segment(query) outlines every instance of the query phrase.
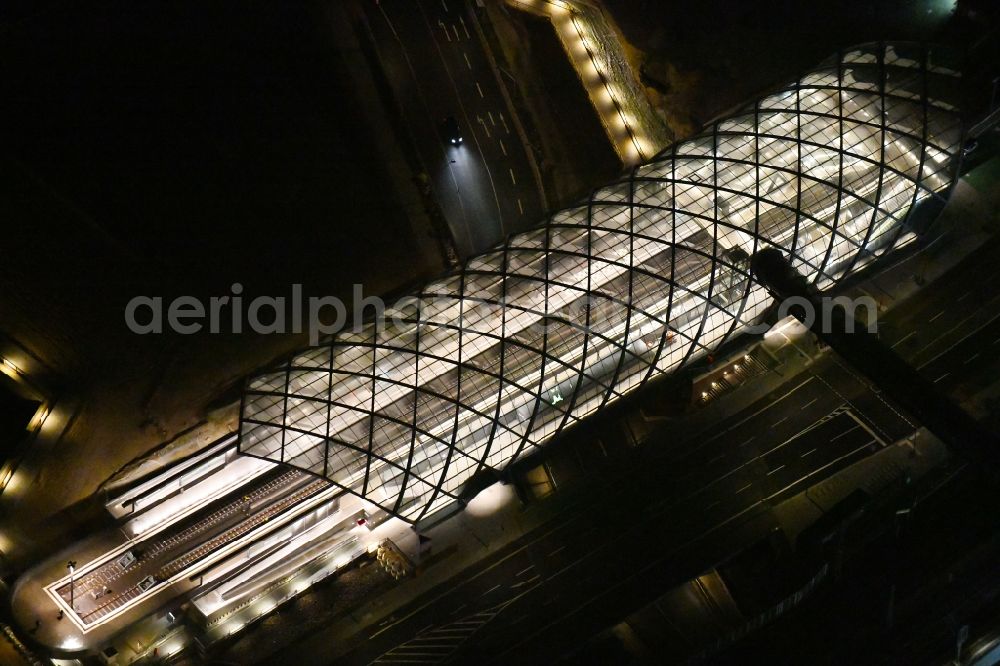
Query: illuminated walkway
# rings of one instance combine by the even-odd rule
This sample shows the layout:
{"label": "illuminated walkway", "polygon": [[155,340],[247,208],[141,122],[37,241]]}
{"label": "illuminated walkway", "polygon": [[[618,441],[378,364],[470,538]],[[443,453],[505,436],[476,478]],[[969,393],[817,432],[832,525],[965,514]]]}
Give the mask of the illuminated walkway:
{"label": "illuminated walkway", "polygon": [[579,77],[616,153],[626,166],[632,166],[651,157],[668,142],[668,133],[665,124],[652,107],[625,56],[618,36],[610,24],[610,19],[602,9],[586,0],[506,0],[509,6],[548,18],[572,65]]}
{"label": "illuminated walkway", "polygon": [[554,213],[540,228],[513,236],[492,251],[468,259],[461,269],[423,288],[385,331],[369,325],[357,332],[345,332],[249,380],[241,412],[239,452],[308,470],[406,520],[415,521],[458,502],[464,484],[480,469],[502,469],[568,426],[633,390],[658,373],[671,372],[717,348],[759,318],[773,302],[748,276],[748,257],[767,246],[791,255],[794,266],[822,289],[915,238],[905,221],[914,205],[940,205],[954,180],[961,132],[957,111],[948,101],[958,74],[936,65],[932,55],[915,47],[875,45],[851,48],[790,85],[709,126],[700,136],[674,145],[577,206]]}

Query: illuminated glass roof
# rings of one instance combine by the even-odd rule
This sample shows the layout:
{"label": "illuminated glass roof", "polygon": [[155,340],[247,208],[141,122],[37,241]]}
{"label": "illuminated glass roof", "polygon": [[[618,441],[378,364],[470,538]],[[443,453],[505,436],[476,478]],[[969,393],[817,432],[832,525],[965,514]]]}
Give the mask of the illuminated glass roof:
{"label": "illuminated glass roof", "polygon": [[371,323],[358,332],[344,332],[248,380],[241,412],[240,452],[309,470],[411,522],[454,502],[469,477],[484,467],[502,469],[571,424],[638,387],[658,373],[667,373],[714,349],[755,321],[773,302],[765,290],[748,279],[748,258],[760,248],[775,247],[790,255],[796,268],[823,289],[915,237],[906,224],[907,213],[921,199],[946,196],[956,170],[961,133],[957,110],[949,104],[958,74],[935,64],[931,53],[905,45],[853,47],[791,84],[710,125],[700,136],[675,144],[576,206],[554,213],[537,229],[511,236],[495,249],[468,259],[461,269],[425,286],[383,331]]}

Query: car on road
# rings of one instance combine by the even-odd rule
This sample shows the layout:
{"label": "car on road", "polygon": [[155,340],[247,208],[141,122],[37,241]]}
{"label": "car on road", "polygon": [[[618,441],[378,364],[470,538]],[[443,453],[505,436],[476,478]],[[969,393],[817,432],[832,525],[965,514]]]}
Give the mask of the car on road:
{"label": "car on road", "polygon": [[463,143],[463,138],[457,121],[454,116],[449,116],[443,120],[442,131],[447,142],[453,145],[458,145]]}

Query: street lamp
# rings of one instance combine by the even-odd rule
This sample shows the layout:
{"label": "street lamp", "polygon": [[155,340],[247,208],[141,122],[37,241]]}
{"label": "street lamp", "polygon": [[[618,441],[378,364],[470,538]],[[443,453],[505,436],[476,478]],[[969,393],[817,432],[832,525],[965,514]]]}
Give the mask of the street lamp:
{"label": "street lamp", "polygon": [[70,604],[71,610],[75,611],[74,594],[74,574],[76,565],[76,561],[71,560],[67,563],[67,567],[70,573]]}

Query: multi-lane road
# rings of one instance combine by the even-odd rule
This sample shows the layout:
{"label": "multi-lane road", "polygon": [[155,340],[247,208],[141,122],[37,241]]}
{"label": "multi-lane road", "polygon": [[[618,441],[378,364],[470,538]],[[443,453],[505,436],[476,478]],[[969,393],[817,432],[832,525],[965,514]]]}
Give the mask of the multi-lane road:
{"label": "multi-lane road", "polygon": [[941,390],[959,400],[967,398],[996,381],[996,360],[1000,355],[1000,242],[991,241],[968,257],[964,262],[911,300],[880,318],[879,333],[881,339],[915,367],[929,380],[938,384]]}
{"label": "multi-lane road", "polygon": [[[997,533],[996,513],[979,509],[996,504],[995,480],[980,466],[957,463],[930,490],[923,488],[911,517],[897,523],[894,535],[868,545],[864,556],[844,566],[850,573],[837,588],[828,588],[795,614],[775,623],[750,642],[736,645],[719,660],[725,663],[769,662],[777,658],[803,661],[822,653],[832,663],[942,663],[954,657],[956,634],[966,623],[972,628],[970,642],[975,647],[975,637],[993,630],[999,582],[996,577],[997,548],[986,536]],[[997,316],[1000,293],[1000,244],[994,239],[933,285],[881,318],[880,336],[952,398],[971,408],[997,433],[997,409],[989,409],[983,395],[995,395],[1000,364],[1000,329]],[[857,608],[859,594],[874,599],[892,599],[891,604],[873,603]],[[886,627],[887,608],[892,608],[892,626]]]}
{"label": "multi-lane road", "polygon": [[[517,121],[477,31],[475,9],[463,0],[356,0],[385,74],[391,86],[422,161],[434,186],[434,191],[463,256],[488,248],[511,232],[523,230],[539,221],[545,208],[535,172],[518,131]],[[456,147],[447,143],[441,127],[448,116],[456,118],[465,141]]]}
{"label": "multi-lane road", "polygon": [[435,590],[395,613],[393,621],[371,627],[350,654],[342,655],[319,634],[300,645],[295,656],[309,663],[438,662],[446,656],[476,663],[506,663],[520,654],[557,655],[670,587],[697,573],[704,565],[699,554],[713,536],[726,532],[744,533],[750,541],[765,535],[774,525],[767,512],[768,505],[805,489],[808,485],[912,432],[913,425],[848,369],[830,358],[707,432],[691,435],[684,441],[673,441],[669,430],[661,433],[627,472],[614,472],[548,523],[457,576],[445,590]]}

